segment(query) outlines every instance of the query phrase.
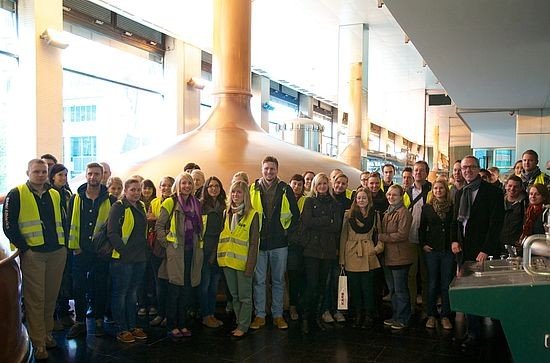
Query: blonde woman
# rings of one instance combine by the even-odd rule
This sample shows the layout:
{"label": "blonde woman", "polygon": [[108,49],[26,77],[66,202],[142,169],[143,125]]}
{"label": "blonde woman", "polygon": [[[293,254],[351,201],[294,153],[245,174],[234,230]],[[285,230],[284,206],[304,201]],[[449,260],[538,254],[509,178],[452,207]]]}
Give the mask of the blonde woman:
{"label": "blonde woman", "polygon": [[259,245],[259,215],[252,207],[247,183],[243,181],[237,181],[232,184],[229,192],[230,198],[217,250],[217,263],[223,270],[227,284],[233,298],[233,308],[236,316],[237,328],[230,333],[236,338],[242,338],[247,332],[251,323],[252,307],[253,276],[257,258]]}
{"label": "blonde woman", "polygon": [[419,232],[419,240],[422,246],[428,272],[428,301],[427,308],[429,317],[426,323],[426,328],[435,328],[436,324],[437,308],[436,304],[437,298],[441,294],[441,324],[444,329],[452,329],[452,325],[449,319],[450,314],[449,287],[453,277],[453,266],[455,258],[451,250],[450,226],[453,218],[453,210],[447,183],[444,179],[439,179],[432,185],[432,192],[422,210]]}
{"label": "blonde woman", "polygon": [[404,207],[403,200],[404,191],[402,187],[394,184],[387,189],[386,196],[390,205],[384,214],[381,231],[378,236],[379,241],[384,243],[384,253],[385,263],[390,271],[388,285],[392,291],[390,291],[392,302],[392,318],[384,321],[384,325],[388,326],[396,330],[400,330],[408,326],[411,315],[411,309],[408,285],[408,272],[416,256],[415,251],[416,245],[409,242],[409,234],[412,222],[412,216],[408,209]]}
{"label": "blonde woman", "polygon": [[362,188],[358,188],[350,209],[345,212],[340,240],[339,262],[345,269],[349,277],[351,300],[356,314],[353,326],[365,328],[371,326],[373,321],[372,316],[375,311],[374,270],[382,268],[377,256],[384,251],[384,245],[381,241],[375,245],[373,241],[373,233],[380,228],[380,220],[373,206],[370,192]]}
{"label": "blonde woman", "polygon": [[159,277],[168,279],[168,284],[166,312],[168,335],[175,339],[192,336],[186,315],[191,303],[195,289],[201,282],[201,270],[203,262],[203,252],[199,242],[203,227],[202,223],[200,202],[193,195],[194,185],[192,176],[188,173],[181,173],[177,177],[173,186],[173,196],[162,203],[160,215],[155,226],[157,238],[160,244],[166,248],[166,256],[159,269]]}

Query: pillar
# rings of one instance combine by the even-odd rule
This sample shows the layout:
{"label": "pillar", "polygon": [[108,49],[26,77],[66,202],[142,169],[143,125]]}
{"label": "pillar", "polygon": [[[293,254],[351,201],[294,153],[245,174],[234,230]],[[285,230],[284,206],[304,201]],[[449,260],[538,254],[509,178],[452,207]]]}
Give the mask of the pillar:
{"label": "pillar", "polygon": [[338,142],[339,158],[350,165],[359,168],[361,167],[361,157],[367,156],[369,126],[363,126],[363,122],[367,120],[368,110],[368,102],[363,102],[363,97],[367,97],[368,79],[368,41],[369,33],[367,24],[351,24],[339,26],[339,69],[338,79],[339,129],[341,130],[343,116],[344,112],[348,114],[348,132],[346,145],[342,145]]}
{"label": "pillar", "polygon": [[14,120],[18,125],[17,130],[25,130],[24,141],[25,147],[21,147],[21,135],[9,135],[7,145],[9,157],[8,162],[8,171],[17,171],[17,173],[8,173],[8,184],[12,185],[25,179],[26,162],[45,153],[50,153],[56,156],[59,160],[63,160],[62,124],[63,120],[63,74],[61,58],[63,50],[49,45],[39,36],[48,28],[61,32],[63,28],[63,17],[62,0],[41,1],[37,0],[20,0],[18,4],[19,34],[20,44],[26,45],[19,48],[19,77],[16,84],[16,99],[25,101],[18,107]]}
{"label": "pillar", "polygon": [[189,80],[192,78],[200,79],[201,75],[201,51],[200,49],[175,38],[169,38],[167,42],[169,45],[165,54],[165,70],[164,74],[165,84],[165,105],[166,115],[172,122],[171,133],[179,135],[190,131],[199,126],[200,122],[200,89],[188,84]]}
{"label": "pillar", "polygon": [[313,97],[300,93],[299,96],[299,103],[298,107],[299,114],[300,114],[304,117],[306,117],[312,119],[313,117]]}

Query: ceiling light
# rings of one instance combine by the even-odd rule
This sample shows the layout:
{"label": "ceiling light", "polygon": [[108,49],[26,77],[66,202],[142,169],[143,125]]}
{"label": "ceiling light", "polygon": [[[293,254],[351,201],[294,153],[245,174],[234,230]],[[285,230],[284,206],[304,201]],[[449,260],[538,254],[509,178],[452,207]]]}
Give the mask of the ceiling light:
{"label": "ceiling light", "polygon": [[125,35],[129,37],[132,37],[133,35],[134,34],[128,31],[125,31],[124,34]]}
{"label": "ceiling light", "polygon": [[95,22],[95,24],[99,25],[103,25],[104,23],[104,22],[98,19],[96,19]]}
{"label": "ceiling light", "polygon": [[153,46],[156,46],[157,44],[157,42],[151,41],[148,43]]}

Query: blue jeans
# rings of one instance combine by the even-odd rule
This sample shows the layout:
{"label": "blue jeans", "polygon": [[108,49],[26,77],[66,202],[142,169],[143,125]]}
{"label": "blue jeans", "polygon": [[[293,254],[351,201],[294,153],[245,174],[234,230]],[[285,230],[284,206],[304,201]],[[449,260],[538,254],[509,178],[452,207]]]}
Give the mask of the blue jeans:
{"label": "blue jeans", "polygon": [[112,309],[113,317],[118,324],[120,331],[128,331],[136,327],[137,291],[144,274],[146,262],[130,263],[122,263],[117,260],[111,260],[111,266],[112,288]]}
{"label": "blue jeans", "polygon": [[266,314],[266,283],[268,262],[271,268],[272,298],[272,304],[271,308],[273,318],[282,317],[283,313],[283,300],[285,284],[285,280],[284,276],[286,269],[288,251],[288,247],[284,247],[266,251],[259,250],[254,276],[254,298],[255,316],[265,318]]}
{"label": "blue jeans", "polygon": [[390,268],[393,283],[393,287],[391,292],[392,300],[392,319],[403,324],[407,325],[411,316],[411,309],[408,285],[408,272],[411,265],[399,268]]}
{"label": "blue jeans", "polygon": [[215,311],[217,288],[218,290],[218,285],[221,275],[221,270],[215,261],[212,265],[211,265],[206,257],[203,263],[201,274],[200,293],[200,302],[201,314],[203,317],[213,315]]}
{"label": "blue jeans", "polygon": [[437,310],[436,303],[438,294],[441,294],[441,300],[442,304],[441,313],[441,317],[448,317],[450,313],[449,290],[449,286],[452,280],[454,271],[453,267],[454,261],[454,255],[449,251],[437,251],[433,250],[430,252],[424,252],[426,265],[428,270],[428,310],[427,312],[429,316],[437,316]]}

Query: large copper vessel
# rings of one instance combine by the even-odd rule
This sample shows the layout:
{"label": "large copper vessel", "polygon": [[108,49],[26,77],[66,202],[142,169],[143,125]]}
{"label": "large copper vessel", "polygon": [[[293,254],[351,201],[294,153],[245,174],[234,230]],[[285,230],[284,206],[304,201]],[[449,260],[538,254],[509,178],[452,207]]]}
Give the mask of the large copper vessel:
{"label": "large copper vessel", "polygon": [[10,255],[2,249],[0,244],[0,333],[0,362],[11,362],[16,363],[25,361],[29,355],[29,340],[26,329],[22,323],[21,308],[21,275],[19,267],[16,261],[17,253]]}
{"label": "large copper vessel", "polygon": [[207,176],[216,175],[225,183],[229,182],[236,171],[246,171],[252,180],[260,176],[262,158],[267,155],[273,155],[279,159],[279,177],[286,181],[294,174],[309,170],[328,173],[335,168],[341,169],[350,177],[350,185],[358,185],[360,171],[330,157],[273,138],[259,127],[254,120],[250,109],[251,59],[251,0],[214,0],[214,30],[213,79],[216,85],[214,93],[217,103],[209,119],[200,127],[180,137],[157,154],[130,167],[118,174],[124,177],[136,174],[158,181],[162,176],[179,174],[187,162],[194,162],[199,164]]}

